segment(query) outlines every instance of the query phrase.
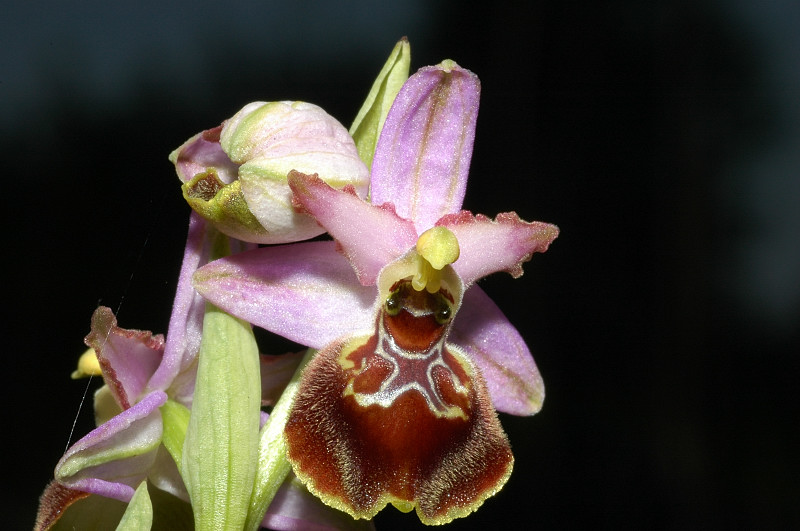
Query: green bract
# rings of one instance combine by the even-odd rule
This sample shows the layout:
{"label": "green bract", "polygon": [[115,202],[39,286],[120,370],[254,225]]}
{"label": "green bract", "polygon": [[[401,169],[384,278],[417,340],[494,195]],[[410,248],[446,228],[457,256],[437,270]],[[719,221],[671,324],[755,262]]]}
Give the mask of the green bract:
{"label": "green bract", "polygon": [[397,94],[409,76],[410,62],[410,45],[404,37],[395,46],[373,85],[364,103],[358,113],[350,129],[350,133],[353,137],[357,146],[359,155],[366,165],[371,168],[376,144],[387,115]]}
{"label": "green bract", "polygon": [[153,507],[150,499],[146,481],[143,481],[136,490],[117,528],[117,531],[142,531],[151,529],[153,521]]}

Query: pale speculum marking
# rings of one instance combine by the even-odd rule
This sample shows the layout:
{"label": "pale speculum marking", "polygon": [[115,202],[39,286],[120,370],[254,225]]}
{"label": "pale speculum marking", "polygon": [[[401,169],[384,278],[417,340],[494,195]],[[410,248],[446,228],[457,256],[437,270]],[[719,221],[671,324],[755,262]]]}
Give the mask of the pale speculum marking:
{"label": "pale speculum marking", "polygon": [[402,349],[386,329],[383,314],[377,325],[378,340],[375,354],[388,362],[392,368],[392,372],[381,384],[377,391],[371,393],[353,392],[353,380],[366,368],[364,363],[350,380],[345,391],[345,395],[352,394],[357,403],[362,407],[376,405],[386,408],[390,407],[404,393],[416,391],[421,394],[431,412],[438,417],[467,419],[467,413],[459,406],[448,404],[440,394],[434,374],[444,372],[451,382],[455,391],[467,397],[468,389],[462,384],[444,359],[443,352],[446,333],[427,350],[419,352]]}

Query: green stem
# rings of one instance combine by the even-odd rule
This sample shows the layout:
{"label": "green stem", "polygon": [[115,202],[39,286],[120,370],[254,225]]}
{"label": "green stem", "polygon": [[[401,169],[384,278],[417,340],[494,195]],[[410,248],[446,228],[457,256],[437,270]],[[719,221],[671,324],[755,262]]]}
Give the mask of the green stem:
{"label": "green stem", "polygon": [[245,521],[252,491],[258,452],[258,430],[260,415],[261,390],[258,348],[249,323],[239,320],[207,303],[203,326],[203,336],[200,348],[195,393],[182,454],[182,475],[191,499],[197,531],[241,529]]}

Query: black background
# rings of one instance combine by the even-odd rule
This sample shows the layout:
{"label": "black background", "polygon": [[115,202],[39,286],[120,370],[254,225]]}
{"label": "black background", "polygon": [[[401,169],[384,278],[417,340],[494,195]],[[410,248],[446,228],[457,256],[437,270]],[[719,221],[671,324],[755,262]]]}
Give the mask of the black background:
{"label": "black background", "polygon": [[[527,339],[545,379],[547,395],[543,411],[530,419],[500,415],[516,454],[516,468],[506,488],[472,516],[451,525],[453,529],[533,528],[538,529],[624,528],[651,529],[775,528],[800,524],[796,381],[800,306],[798,108],[800,97],[798,10],[792,2],[577,2],[463,3],[417,1],[375,5],[368,2],[306,2],[140,3],[123,8],[92,1],[76,6],[54,2],[9,6],[4,17],[0,90],[5,239],[3,262],[5,360],[3,460],[3,525],[23,529],[32,525],[38,498],[67,442],[85,385],[69,379],[97,303],[117,309],[121,326],[166,331],[189,213],[167,155],[191,135],[221,122],[250,100],[300,99],[319,104],[348,126],[395,40],[407,34],[412,46],[412,70],[450,57],[481,76],[483,91],[466,208],[490,215],[515,209],[523,218],[556,223],[562,234],[545,255],[536,255],[518,281],[502,273],[480,283]],[[388,508],[377,519],[378,529],[422,528],[416,518]],[[81,409],[72,442],[92,428],[89,401]]]}

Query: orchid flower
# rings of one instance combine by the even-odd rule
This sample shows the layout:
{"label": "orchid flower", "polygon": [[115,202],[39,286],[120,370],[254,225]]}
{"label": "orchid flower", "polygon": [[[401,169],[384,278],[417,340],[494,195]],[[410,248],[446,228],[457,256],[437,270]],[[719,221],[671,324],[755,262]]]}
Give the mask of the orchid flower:
{"label": "orchid flower", "polygon": [[238,317],[320,351],[304,371],[283,433],[294,472],[321,500],[358,518],[371,518],[389,502],[405,512],[415,508],[424,524],[442,524],[470,513],[501,488],[510,474],[514,458],[494,410],[527,416],[539,411],[545,393],[541,377],[522,337],[475,282],[492,272],[507,271],[517,278],[533,252],[544,252],[559,232],[554,225],[524,222],[514,213],[499,214],[495,219],[461,210],[474,138],[480,88],[477,76],[449,60],[420,70],[404,84],[389,111],[374,152],[369,203],[358,197],[352,189],[335,190],[315,176],[292,171],[287,179],[299,208],[312,216],[334,239],[252,250],[212,262],[196,272],[193,285],[209,301]]}

